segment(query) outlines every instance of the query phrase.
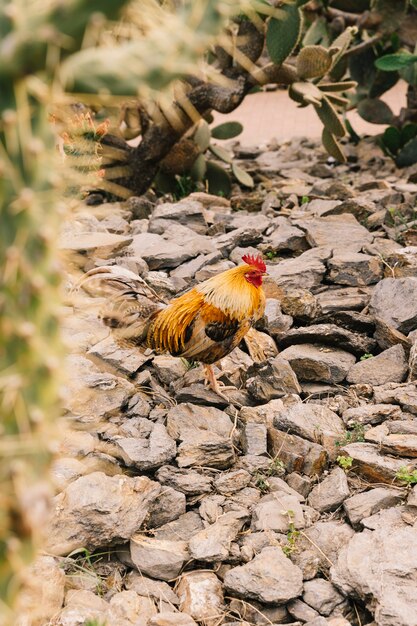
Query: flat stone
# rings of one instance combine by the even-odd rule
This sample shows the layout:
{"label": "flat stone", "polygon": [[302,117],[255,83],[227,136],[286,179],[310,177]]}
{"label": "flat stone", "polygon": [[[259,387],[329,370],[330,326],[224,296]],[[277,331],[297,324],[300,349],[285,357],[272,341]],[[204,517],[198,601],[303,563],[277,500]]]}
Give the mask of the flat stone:
{"label": "flat stone", "polygon": [[339,507],[350,494],[350,492],[345,472],[340,468],[336,467],[328,476],[312,489],[308,498],[308,504],[318,511],[321,512],[326,512],[334,510]]}
{"label": "flat stone", "polygon": [[331,571],[331,580],[344,594],[358,597],[372,613],[378,626],[417,626],[417,597],[415,591],[415,581],[417,574],[417,554],[416,529],[402,522],[400,518],[391,519],[385,515],[384,523],[372,530],[366,529],[354,535],[347,545],[340,551],[337,562]]}
{"label": "flat stone", "polygon": [[316,248],[312,250],[308,250],[297,257],[293,259],[286,259],[274,265],[267,263],[267,267],[268,275],[274,280],[277,285],[287,289],[302,288],[307,290],[320,284],[326,272],[326,268],[324,264],[331,256],[331,249],[327,247],[325,248]]}
{"label": "flat stone", "polygon": [[290,487],[299,493],[305,498],[307,497],[312,487],[312,483],[311,479],[306,476],[301,475],[296,472],[291,472],[287,477],[287,482]]}
{"label": "flat stone", "polygon": [[388,419],[401,419],[402,411],[398,405],[390,404],[368,404],[362,406],[346,409],[342,415],[342,419],[347,426],[351,426],[357,423],[366,425],[367,424],[378,424]]}
{"label": "flat stone", "polygon": [[251,480],[251,475],[245,469],[238,469],[233,471],[220,473],[214,480],[214,486],[218,492],[225,495],[229,495],[241,490],[248,486]]}
{"label": "flat stone", "polygon": [[82,624],[89,620],[102,622],[108,618],[109,604],[89,590],[78,589],[74,590],[69,589],[66,595],[66,605],[59,613],[55,620],[58,626],[70,626]]}
{"label": "flat stone", "polygon": [[172,241],[168,241],[158,234],[150,233],[142,233],[133,237],[132,243],[129,249],[133,255],[139,256],[145,260],[151,270],[155,270],[163,268],[174,268],[196,255]]}
{"label": "flat stone", "polygon": [[121,406],[126,405],[129,397],[133,395],[135,389],[133,384],[122,378],[109,373],[101,371],[88,359],[79,355],[71,355],[67,360],[67,368],[71,374],[64,390],[64,408],[73,415],[81,418],[86,422],[98,422],[103,419],[119,414]]}
{"label": "flat stone", "polygon": [[265,314],[268,330],[272,336],[279,335],[286,332],[291,328],[293,320],[289,315],[285,315],[282,313],[280,305],[278,301],[274,299],[267,298],[266,303]]}
{"label": "flat stone", "polygon": [[227,590],[240,596],[257,600],[266,604],[284,604],[302,593],[303,586],[302,581],[302,574],[299,568],[292,564],[290,560],[286,558],[281,549],[277,547],[266,547],[250,562],[242,566],[235,567],[225,573],[224,584]]}
{"label": "flat stone", "polygon": [[152,598],[158,602],[167,602],[176,606],[179,604],[179,599],[176,594],[166,582],[154,580],[143,575],[135,570],[131,570],[124,579],[124,585],[126,589],[135,591],[139,595]]}
{"label": "flat stone", "polygon": [[116,439],[114,443],[123,461],[127,466],[136,468],[144,471],[160,467],[171,460],[176,457],[176,445],[174,439],[169,436],[166,427],[162,424],[156,423],[151,425],[151,430],[148,437],[121,437]]}
{"label": "flat stone", "polygon": [[193,230],[199,234],[204,234],[207,230],[207,224],[202,203],[197,200],[192,200],[188,197],[176,203],[164,203],[159,205],[153,210],[151,222],[154,220],[163,218],[169,220],[182,224]]}
{"label": "flat stone", "polygon": [[78,548],[92,549],[116,544],[128,540],[140,528],[148,513],[150,507],[161,491],[161,486],[145,477],[130,478],[124,475],[109,477],[100,472],[93,472],[70,483],[66,489],[53,499],[53,510],[49,527],[46,549],[52,554],[65,555]]}
{"label": "flat stone", "polygon": [[130,557],[136,568],[145,575],[161,580],[170,580],[176,578],[181,570],[185,562],[189,557],[186,541],[173,541],[157,539],[153,537],[147,537],[143,535],[135,535],[131,538],[130,545]]}
{"label": "flat stone", "polygon": [[166,466],[160,467],[156,474],[157,480],[162,484],[172,487],[188,496],[196,495],[206,493],[210,493],[212,489],[212,479],[208,476],[199,473],[193,470],[184,470],[167,464]]}
{"label": "flat stone", "polygon": [[220,235],[214,239],[214,243],[217,249],[221,252],[223,256],[227,256],[235,247],[246,247],[256,245],[263,240],[262,233],[256,228],[242,227],[234,230],[228,233]]}
{"label": "flat stone", "polygon": [[365,433],[365,440],[369,442],[378,444],[380,450],[389,454],[396,456],[413,458],[417,458],[417,420],[413,420],[410,424],[412,428],[408,428],[409,422],[404,422],[404,429],[402,422],[394,423],[387,422],[371,429]]}
{"label": "flat stone", "polygon": [[154,530],[154,536],[158,539],[172,541],[189,541],[190,538],[198,532],[203,529],[203,525],[202,520],[199,514],[193,511],[188,511],[175,520],[164,525]]}
{"label": "flat stone", "polygon": [[128,591],[121,591],[113,595],[110,601],[106,619],[111,624],[118,624],[118,626],[147,626],[149,619],[157,613],[157,610],[154,603],[151,599],[140,596],[132,590]]}
{"label": "flat stone", "polygon": [[207,626],[214,626],[218,621],[219,616],[224,610],[224,602],[222,586],[216,575],[212,572],[195,570],[187,573],[181,576],[177,588],[177,592],[180,599],[180,608],[182,612],[189,615],[199,622],[203,621]]}
{"label": "flat stone", "polygon": [[397,473],[404,465],[404,460],[395,459],[380,453],[379,446],[368,443],[353,443],[344,446],[341,450],[343,453],[353,459],[352,468],[353,472],[372,482],[377,482],[391,484],[395,478]]}
{"label": "flat stone", "polygon": [[181,377],[185,374],[188,368],[183,359],[166,354],[158,355],[153,358],[152,364],[155,369],[160,382],[167,385]]}
{"label": "flat stone", "polygon": [[377,356],[361,361],[353,365],[350,369],[347,376],[347,381],[354,384],[361,383],[376,385],[382,385],[388,382],[403,382],[406,376],[408,369],[408,364],[404,349],[401,345],[397,345],[384,351]]}
{"label": "flat stone", "polygon": [[282,533],[288,533],[291,524],[296,529],[302,529],[306,526],[302,507],[297,497],[281,491],[277,491],[262,497],[253,510],[251,528],[253,532],[264,531],[272,531]]}
{"label": "flat stone", "polygon": [[265,424],[247,423],[243,429],[241,437],[243,451],[245,454],[262,455],[267,455],[267,428]]}
{"label": "flat stone", "polygon": [[379,511],[385,509],[395,506],[401,502],[401,492],[396,490],[382,487],[377,487],[354,495],[344,501],[344,508],[351,524],[354,528],[358,529],[361,521],[365,518],[375,514]]}
{"label": "flat stone", "polygon": [[128,237],[105,232],[80,232],[82,233],[63,234],[60,239],[59,244],[59,248],[65,252],[76,253],[79,255],[86,255],[98,257],[102,259],[107,259],[112,257],[119,251],[129,245],[132,241],[132,237]]}
{"label": "flat stone", "polygon": [[292,345],[281,352],[280,356],[288,361],[300,381],[307,382],[321,382],[338,383],[345,379],[348,372],[356,361],[355,357],[351,353],[331,347],[318,344],[313,344],[303,343],[301,344]]}
{"label": "flat stone", "polygon": [[405,334],[417,328],[417,277],[407,277],[405,278],[386,278],[380,281],[375,288],[370,303],[370,310],[376,317],[380,317],[389,325]]}
{"label": "flat stone", "polygon": [[372,242],[374,238],[372,234],[356,220],[354,216],[350,214],[339,215],[301,220],[296,221],[296,225],[302,228],[306,233],[306,237],[309,244],[314,247],[321,246],[328,246],[332,249],[336,248],[336,250],[347,249],[358,251],[366,244]]}
{"label": "flat stone", "polygon": [[137,348],[129,348],[123,347],[116,342],[113,337],[109,336],[93,346],[87,353],[108,363],[124,374],[131,376],[135,374],[144,364],[150,361],[151,357],[146,355]]}
{"label": "flat stone", "polygon": [[216,522],[193,536],[189,543],[189,550],[192,557],[198,561],[215,562],[222,561],[228,558],[232,541],[234,541],[237,535],[247,520],[247,514],[240,512],[230,512],[219,516]]}
{"label": "flat stone", "polygon": [[286,314],[301,321],[312,320],[319,314],[320,310],[316,296],[306,289],[287,289],[280,301],[282,310]]}
{"label": "flat stone", "polygon": [[328,454],[323,446],[316,443],[309,442],[302,438],[284,431],[279,430],[275,428],[268,428],[268,447],[271,457],[279,459],[285,464],[285,467],[288,472],[299,472],[311,476],[320,475],[326,467],[329,459]]}
{"label": "flat stone", "polygon": [[295,599],[288,603],[287,609],[289,613],[294,619],[299,620],[303,625],[305,622],[309,622],[319,616],[316,610],[311,607],[300,599]]}
{"label": "flat stone", "polygon": [[163,487],[159,496],[150,507],[147,523],[147,528],[156,528],[166,524],[178,518],[186,512],[186,498],[184,494],[170,487],[166,486]]}
{"label": "flat stone", "polygon": [[182,264],[170,272],[170,276],[174,278],[191,279],[201,270],[205,267],[217,262],[221,260],[221,253],[217,251],[207,254],[201,254],[195,258]]}
{"label": "flat stone", "polygon": [[347,310],[362,310],[368,303],[370,299],[370,291],[368,287],[348,287],[341,289],[329,289],[318,294],[317,295],[317,300],[323,314]]}
{"label": "flat stone", "polygon": [[302,569],[304,580],[310,580],[316,577],[319,572],[327,573],[332,565],[336,563],[339,552],[349,541],[355,533],[349,524],[340,521],[330,520],[316,521],[313,525],[303,530],[303,532],[297,539],[297,550],[292,553],[292,559],[295,564]]}
{"label": "flat stone", "polygon": [[281,349],[297,344],[301,344],[316,343],[331,346],[338,349],[350,352],[358,357],[370,352],[375,348],[375,341],[362,334],[356,333],[331,323],[324,324],[316,324],[309,326],[293,328],[287,331],[278,340]]}
{"label": "flat stone", "polygon": [[375,331],[375,322],[373,317],[356,311],[344,310],[339,311],[331,311],[318,317],[316,321],[319,324],[325,323],[334,325],[352,332],[353,333],[363,335],[372,335]]}
{"label": "flat stone", "polygon": [[340,594],[331,582],[321,578],[316,578],[316,579],[305,582],[304,587],[303,600],[310,606],[324,616],[329,616],[334,609],[344,601],[344,596]]}
{"label": "flat stone", "polygon": [[280,356],[278,356],[266,362],[256,363],[248,369],[248,378],[246,384],[247,389],[254,398],[262,402],[267,402],[273,399],[281,397],[289,393],[300,393],[301,389],[295,374],[288,362]]}
{"label": "flat stone", "polygon": [[285,217],[278,217],[273,221],[274,230],[266,236],[266,242],[261,244],[259,248],[263,253],[272,252],[276,253],[284,251],[291,251],[300,252],[305,250],[309,247],[306,240],[304,231],[296,227],[291,225],[290,221]]}
{"label": "flat stone", "polygon": [[197,623],[188,615],[182,613],[169,611],[164,611],[150,618],[146,626],[197,626]]}
{"label": "flat stone", "polygon": [[357,252],[347,251],[335,253],[328,263],[329,273],[329,277],[332,282],[343,285],[356,286],[370,285],[376,283],[382,278],[383,272],[381,261],[376,257]]}
{"label": "flat stone", "polygon": [[275,415],[274,422],[275,427],[283,431],[289,432],[317,443],[323,443],[329,437],[339,437],[345,435],[345,428],[342,420],[335,412],[322,405],[299,403],[286,407]]}

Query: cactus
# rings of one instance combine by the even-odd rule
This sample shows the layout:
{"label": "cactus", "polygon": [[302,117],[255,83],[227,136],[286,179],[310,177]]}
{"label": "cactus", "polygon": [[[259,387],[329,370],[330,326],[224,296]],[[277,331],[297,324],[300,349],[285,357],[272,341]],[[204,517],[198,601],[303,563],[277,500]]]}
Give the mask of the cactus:
{"label": "cactus", "polygon": [[301,36],[302,22],[302,14],[297,4],[288,4],[283,7],[284,16],[277,18],[271,18],[268,25],[266,39],[266,43],[269,54],[272,60],[276,64],[282,64],[295,48]]}
{"label": "cactus", "polygon": [[399,129],[395,127],[391,126],[386,129],[380,138],[380,144],[385,153],[393,159],[398,167],[405,167],[417,162],[417,124],[409,123]]}
{"label": "cactus", "polygon": [[302,79],[316,78],[324,76],[329,70],[332,64],[332,51],[326,50],[323,46],[315,45],[310,45],[303,48],[298,55],[296,66],[298,76]]}

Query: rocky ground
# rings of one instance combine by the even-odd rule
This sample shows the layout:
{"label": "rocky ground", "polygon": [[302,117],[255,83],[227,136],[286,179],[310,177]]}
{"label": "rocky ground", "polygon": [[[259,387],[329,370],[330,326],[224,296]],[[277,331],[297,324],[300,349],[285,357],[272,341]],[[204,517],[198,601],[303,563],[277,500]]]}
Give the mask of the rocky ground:
{"label": "rocky ground", "polygon": [[[348,148],[349,163],[336,166],[314,142],[302,139],[263,151],[235,146],[236,156],[257,181],[256,191],[245,192],[236,187],[230,201],[198,192],[180,201],[157,200],[152,194],[120,203],[81,207],[64,227],[61,245],[71,259],[65,329],[74,352],[69,359],[65,400],[67,415],[53,474],[58,493],[48,534],[47,556],[39,558],[33,570],[33,599],[43,598],[34,624],[61,626],[189,626],[196,625],[416,626],[417,622],[417,391],[417,217],[414,195],[417,190],[417,167],[399,171],[369,142]],[[270,274],[264,285],[268,299],[265,318],[242,345],[221,362],[220,379],[237,390],[229,392],[230,404],[203,386],[202,368],[178,358],[122,348],[116,345],[96,315],[103,301],[91,290],[70,291],[79,274],[99,265],[118,264],[142,276],[163,298],[171,298],[190,286],[239,263],[243,252],[263,251]]]}

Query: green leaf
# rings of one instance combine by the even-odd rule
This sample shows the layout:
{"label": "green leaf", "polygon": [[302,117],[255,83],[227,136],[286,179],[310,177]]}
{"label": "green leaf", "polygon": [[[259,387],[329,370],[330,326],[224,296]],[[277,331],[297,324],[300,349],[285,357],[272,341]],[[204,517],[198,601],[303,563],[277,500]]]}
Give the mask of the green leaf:
{"label": "green leaf", "polygon": [[328,99],[324,96],[321,103],[321,106],[314,106],[315,109],[320,119],[328,132],[337,137],[342,137],[346,134],[346,130],[341,120],[333,107]]}
{"label": "green leaf", "polygon": [[394,116],[391,109],[386,103],[379,99],[366,98],[360,101],[357,108],[359,115],[368,122],[375,124],[391,124]]}
{"label": "green leaf", "polygon": [[213,154],[221,160],[227,163],[231,163],[233,158],[233,155],[222,147],[215,144],[210,144],[209,149]]}
{"label": "green leaf", "polygon": [[400,151],[397,155],[395,160],[398,167],[406,167],[413,164],[417,163],[417,137],[415,137],[406,144]]}
{"label": "green leaf", "polygon": [[321,44],[328,47],[330,41],[328,31],[328,27],[326,19],[324,17],[320,17],[315,19],[305,34],[302,42],[304,46],[310,45]]}
{"label": "green leaf", "polygon": [[210,144],[211,134],[210,129],[208,123],[204,120],[200,120],[197,127],[196,131],[194,132],[193,139],[202,152],[205,152],[208,148]]}
{"label": "green leaf", "polygon": [[410,0],[410,4],[415,8],[417,9],[417,0]]}
{"label": "green leaf", "polygon": [[335,136],[326,129],[328,128],[324,128],[322,132],[322,142],[324,147],[329,154],[338,161],[342,163],[346,161],[346,158]]}
{"label": "green leaf", "polygon": [[203,180],[206,173],[207,166],[205,157],[201,153],[194,162],[190,170],[190,175],[194,180],[199,181]]}
{"label": "green leaf", "polygon": [[225,140],[233,138],[237,136],[242,133],[243,129],[242,123],[237,122],[234,121],[221,124],[212,129],[211,132],[213,138],[221,140]]}
{"label": "green leaf", "polygon": [[401,137],[400,133],[396,127],[390,126],[384,132],[382,136],[382,142],[385,148],[387,148],[392,155],[395,155],[400,149],[402,144]]}
{"label": "green leaf", "polygon": [[391,54],[378,58],[375,62],[375,66],[379,69],[388,72],[397,71],[409,66],[417,62],[417,55],[411,54],[407,52],[402,52],[400,53]]}
{"label": "green leaf", "polygon": [[215,163],[209,161],[207,164],[207,168],[206,175],[205,179],[207,183],[208,192],[217,195],[228,197],[231,192],[231,181],[229,176],[225,170],[220,166]]}
{"label": "green leaf", "polygon": [[268,24],[266,39],[266,43],[268,52],[272,61],[277,64],[282,64],[291,53],[297,44],[301,33],[301,28],[302,22],[300,10],[295,4],[283,6],[282,11],[286,13],[285,17],[281,19],[271,18]]}
{"label": "green leaf", "polygon": [[415,137],[417,136],[417,124],[413,123],[407,123],[401,128],[400,132],[401,140],[401,144],[404,145],[409,141]]}
{"label": "green leaf", "polygon": [[232,162],[232,164],[231,168],[234,175],[240,183],[246,187],[250,187],[250,188],[254,187],[254,181],[252,177],[244,170],[240,167],[234,162]]}

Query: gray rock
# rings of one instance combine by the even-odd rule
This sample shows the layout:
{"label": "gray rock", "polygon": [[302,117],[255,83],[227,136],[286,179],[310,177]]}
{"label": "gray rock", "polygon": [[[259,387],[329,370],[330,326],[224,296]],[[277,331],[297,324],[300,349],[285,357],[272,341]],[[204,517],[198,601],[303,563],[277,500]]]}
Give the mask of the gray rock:
{"label": "gray rock", "polygon": [[291,225],[290,221],[285,217],[278,217],[273,221],[274,230],[266,236],[266,242],[261,244],[259,247],[263,252],[275,252],[273,253],[292,250],[290,251],[300,252],[306,250],[308,247],[306,240],[304,231],[296,227]]}
{"label": "gray rock", "polygon": [[337,383],[344,380],[348,372],[356,360],[354,356],[348,352],[334,348],[325,346],[318,344],[310,344],[304,343],[290,346],[281,352],[280,356],[288,361],[300,381],[311,382],[322,382]]}
{"label": "gray rock", "polygon": [[132,237],[127,237],[106,232],[96,232],[64,233],[61,237],[59,243],[59,247],[62,251],[72,253],[78,253],[75,258],[82,261],[81,266],[86,262],[86,254],[103,259],[107,259],[116,255],[117,252],[129,245],[132,241]]}
{"label": "gray rock", "polygon": [[302,569],[304,579],[310,580],[316,577],[319,572],[328,572],[330,567],[336,562],[339,552],[349,541],[355,533],[351,527],[347,524],[339,521],[329,520],[318,521],[310,527],[305,529],[302,534],[297,539],[297,549],[292,554],[292,559],[295,564]]}
{"label": "gray rock", "polygon": [[[281,398],[271,400],[266,404],[253,407],[242,407],[239,413],[239,418],[245,423],[263,424],[267,426],[273,426],[273,421],[276,414],[284,410],[286,405]],[[296,402],[300,402],[299,397],[294,394],[293,396],[288,396]]]}
{"label": "gray rock", "polygon": [[377,445],[366,443],[353,443],[345,446],[341,449],[343,453],[353,459],[352,470],[357,474],[371,482],[380,482],[390,484],[395,478],[397,473],[404,465],[404,460],[397,459],[381,454]]}
{"label": "gray rock", "polygon": [[168,486],[164,486],[161,491],[159,496],[153,503],[150,508],[147,523],[147,528],[156,528],[175,520],[186,512],[186,498],[184,494]]}
{"label": "gray rock", "polygon": [[316,324],[305,327],[292,328],[279,338],[279,344],[281,349],[296,344],[316,343],[330,346],[353,353],[358,357],[367,352],[371,352],[376,346],[375,341],[364,335],[356,333],[335,324],[327,323],[329,324]]}
{"label": "gray rock", "polygon": [[212,479],[209,477],[192,470],[184,470],[171,466],[163,466],[157,471],[156,476],[157,479],[161,484],[170,486],[188,496],[206,493],[210,493],[212,489]]}
{"label": "gray rock", "polygon": [[311,476],[320,475],[326,467],[328,462],[328,455],[324,447],[316,443],[309,442],[302,438],[284,431],[273,428],[268,428],[268,446],[271,456],[280,460],[284,463],[285,467],[288,472],[300,472]]}
{"label": "gray rock", "polygon": [[351,524],[354,528],[358,528],[363,518],[371,516],[381,510],[395,506],[401,502],[401,492],[389,488],[377,487],[368,491],[356,494],[344,501],[344,508]]}
{"label": "gray rock", "polygon": [[190,200],[190,198],[186,198],[176,203],[167,203],[161,204],[154,209],[150,223],[155,220],[160,219],[172,220],[173,221],[186,226],[199,234],[205,234],[207,230],[207,224],[204,213],[203,205],[198,200]]}
{"label": "gray rock", "polygon": [[405,379],[408,369],[408,364],[404,349],[401,345],[397,345],[384,351],[377,356],[359,362],[352,366],[349,371],[347,377],[347,381],[354,384],[361,383],[376,385],[382,385],[388,382],[401,382]]}
{"label": "gray rock", "polygon": [[173,268],[177,267],[182,263],[197,255],[195,253],[188,251],[187,247],[182,247],[172,241],[168,241],[159,235],[152,233],[142,233],[133,237],[133,241],[129,249],[133,255],[139,256],[145,260],[151,270],[163,268]]}
{"label": "gray rock", "polygon": [[157,610],[154,603],[150,598],[146,598],[137,594],[132,590],[128,591],[121,591],[112,596],[106,616],[106,622],[120,626],[147,626],[149,619],[157,613]]}
{"label": "gray rock", "polygon": [[146,355],[136,348],[135,349],[122,347],[110,336],[109,336],[93,346],[87,353],[108,363],[124,374],[131,376],[137,372],[146,362],[150,361],[151,357]]}
{"label": "gray rock", "polygon": [[330,582],[322,578],[316,578],[316,579],[305,582],[304,587],[303,600],[310,606],[324,616],[328,616],[337,606],[343,602],[344,598]]}
{"label": "gray rock", "polygon": [[[87,622],[90,620],[95,621],[102,622],[106,620],[108,616],[109,604],[91,591],[79,589],[73,590],[69,589],[66,595],[66,606],[59,612],[54,621],[58,626],[78,626]],[[27,623],[23,622],[22,626]]]}
{"label": "gray rock", "polygon": [[268,330],[272,336],[275,336],[284,333],[290,329],[293,321],[291,317],[282,313],[279,302],[275,299],[267,298],[266,303],[265,314]]}
{"label": "gray rock", "polygon": [[383,272],[381,261],[376,257],[357,252],[349,251],[343,251],[335,254],[328,262],[329,273],[329,277],[332,282],[343,285],[356,286],[370,285],[378,282],[382,277]]}
{"label": "gray rock", "polygon": [[222,272],[235,267],[233,263],[225,259],[224,259],[203,267],[195,273],[195,280],[198,282],[202,282]]}
{"label": "gray rock", "polygon": [[178,450],[177,462],[180,468],[191,467],[211,467],[221,469],[227,469],[233,465],[235,458],[233,444],[231,440],[226,440],[217,436],[213,436],[210,440],[201,440],[195,443],[190,443],[184,442],[179,445]]}
{"label": "gray rock", "polygon": [[320,308],[316,296],[306,289],[288,289],[280,301],[282,310],[284,313],[300,320],[311,320],[318,316],[320,312]]}
{"label": "gray rock", "polygon": [[291,472],[287,477],[287,482],[290,487],[302,495],[302,496],[307,497],[312,487],[312,483],[311,479],[306,476],[302,476],[296,472]]}
{"label": "gray rock", "polygon": [[168,611],[164,611],[150,618],[146,626],[197,626],[197,624],[190,616],[183,613]]}
{"label": "gray rock", "polygon": [[281,549],[277,547],[267,547],[249,563],[233,568],[225,573],[224,584],[227,590],[240,596],[257,600],[266,604],[283,604],[300,595],[303,589],[302,574],[299,568],[292,564],[290,560],[286,558]]}
{"label": "gray rock", "polygon": [[343,593],[359,598],[372,613],[378,626],[417,626],[417,597],[415,591],[415,581],[417,574],[417,554],[416,529],[401,522],[401,518],[392,519],[385,515],[383,523],[372,531],[367,529],[354,535],[347,545],[341,550],[337,561],[331,571],[331,580]]}
{"label": "gray rock", "polygon": [[214,239],[214,243],[223,256],[227,256],[235,247],[246,247],[256,245],[262,241],[262,235],[258,229],[247,227],[241,227],[230,232],[219,236]]}
{"label": "gray rock", "polygon": [[378,445],[381,451],[395,456],[417,458],[417,420],[411,420],[413,421],[387,422],[371,429],[365,433],[365,440]]}
{"label": "gray rock", "polygon": [[378,424],[388,419],[401,419],[402,412],[398,405],[388,404],[369,404],[361,406],[347,409],[343,412],[342,417],[343,420],[346,425],[351,426],[358,423],[361,424]]}
{"label": "gray rock", "polygon": [[295,374],[287,361],[279,356],[278,356],[266,362],[256,363],[248,370],[248,378],[246,386],[251,395],[257,400],[264,402],[268,402],[273,399],[281,397],[289,393],[300,393],[301,389]]}
{"label": "gray rock", "polygon": [[245,454],[258,455],[267,455],[267,428],[265,424],[252,423],[250,422],[245,425],[243,429],[241,438],[242,442],[242,449]]}
{"label": "gray rock", "polygon": [[306,251],[299,256],[293,259],[286,259],[276,264],[267,264],[268,275],[272,278],[277,285],[287,289],[301,288],[307,290],[320,284],[326,271],[324,263],[331,255],[331,250],[328,248],[314,248],[316,249]]}
{"label": "gray rock", "polygon": [[189,550],[192,557],[197,560],[209,562],[213,562],[222,561],[228,558],[232,541],[236,539],[237,535],[247,520],[247,514],[240,512],[230,512],[219,516],[215,523],[194,535],[189,542]]}
{"label": "gray rock", "polygon": [[131,538],[130,545],[130,555],[131,559],[138,571],[148,576],[161,580],[170,580],[176,578],[181,570],[185,562],[189,557],[187,546],[187,542],[179,540],[175,541],[157,539],[153,537],[147,537],[143,535],[135,535]]}
{"label": "gray rock", "polygon": [[71,355],[67,360],[67,367],[71,375],[64,390],[64,407],[71,414],[77,416],[87,423],[98,422],[102,419],[119,414],[121,406],[126,405],[129,397],[133,395],[135,389],[133,385],[123,378],[115,376],[109,373],[100,371],[90,360],[78,355]]}
{"label": "gray rock", "polygon": [[386,278],[379,282],[375,288],[370,303],[370,310],[374,315],[383,319],[389,325],[403,333],[407,333],[417,328],[417,277],[395,278]]}
{"label": "gray rock", "polygon": [[229,495],[247,487],[251,480],[251,475],[245,469],[239,469],[233,471],[220,473],[214,480],[214,486],[218,492],[225,495]]}
{"label": "gray rock", "polygon": [[193,511],[189,511],[182,515],[177,519],[162,526],[154,530],[154,534],[155,538],[163,540],[174,541],[188,541],[195,534],[204,528],[201,517]]}
{"label": "gray rock", "polygon": [[182,612],[189,615],[196,620],[203,623],[208,626],[215,626],[224,609],[224,602],[222,586],[216,575],[212,572],[195,570],[187,573],[181,576],[178,584],[177,591],[180,598],[180,608]]}
{"label": "gray rock", "polygon": [[167,602],[174,605],[178,605],[180,601],[178,597],[166,582],[154,580],[146,577],[135,570],[131,570],[124,579],[124,585],[127,590],[133,590],[139,595],[152,598],[158,602]]}
{"label": "gray rock", "polygon": [[152,364],[155,369],[160,382],[167,385],[181,377],[186,373],[188,368],[183,359],[166,354],[154,356]]}
{"label": "gray rock", "polygon": [[337,466],[328,476],[312,489],[308,498],[308,504],[318,511],[323,512],[332,511],[339,507],[350,494],[350,492],[345,472]]}
{"label": "gray rock", "polygon": [[348,287],[341,289],[329,289],[318,294],[317,296],[317,300],[323,314],[348,310],[362,310],[368,303],[370,299],[370,288],[366,287]]}
{"label": "gray rock", "polygon": [[274,417],[274,424],[276,428],[295,434],[314,442],[323,443],[329,437],[341,437],[345,432],[343,422],[339,416],[333,411],[324,406],[316,404],[307,404],[301,403],[286,407]]}
{"label": "gray rock", "polygon": [[293,618],[299,620],[303,623],[313,620],[317,617],[320,617],[316,610],[311,607],[300,599],[295,599],[288,603],[287,608],[288,611]]}
{"label": "gray rock", "polygon": [[333,249],[339,250],[341,249],[359,251],[364,245],[373,241],[373,235],[364,227],[359,223],[353,215],[349,214],[337,215],[296,221],[296,225],[305,230],[308,243],[312,246],[328,246]]}
{"label": "gray rock", "polygon": [[148,470],[158,468],[173,459],[176,455],[176,445],[174,440],[168,434],[164,425],[159,423],[151,424],[151,431],[148,437],[121,437],[116,439],[114,443],[118,450],[121,457],[126,465],[135,467],[141,470]]}
{"label": "gray rock", "polygon": [[207,254],[201,254],[195,258],[182,264],[170,272],[170,276],[174,278],[179,278],[187,280],[193,279],[197,272],[208,266],[221,260],[221,253],[217,251]]}
{"label": "gray rock", "polygon": [[287,533],[292,523],[295,529],[299,530],[305,527],[305,523],[303,510],[298,498],[293,495],[289,495],[283,492],[278,491],[264,496],[255,507],[252,514],[252,518],[251,529],[255,532],[268,530],[281,533]]}
{"label": "gray rock", "polygon": [[49,527],[46,549],[52,554],[65,555],[78,548],[94,549],[101,546],[109,546],[128,540],[140,528],[148,513],[150,507],[161,491],[160,485],[144,477],[130,478],[123,475],[109,477],[100,472],[93,472],[74,481],[60,494],[54,498],[54,507]]}

